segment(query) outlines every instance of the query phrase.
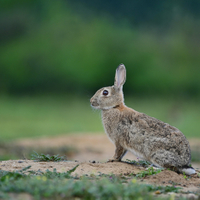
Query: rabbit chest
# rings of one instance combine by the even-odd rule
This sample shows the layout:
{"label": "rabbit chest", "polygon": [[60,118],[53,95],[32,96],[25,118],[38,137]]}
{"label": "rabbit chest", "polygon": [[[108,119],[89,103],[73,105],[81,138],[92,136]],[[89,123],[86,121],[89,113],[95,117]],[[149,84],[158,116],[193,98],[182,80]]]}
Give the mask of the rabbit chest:
{"label": "rabbit chest", "polygon": [[126,146],[124,138],[126,138],[127,134],[129,133],[130,129],[133,129],[133,123],[127,116],[123,115],[123,113],[117,109],[116,109],[112,108],[114,109],[104,110],[102,112],[102,120],[105,131],[108,136],[113,143],[119,142],[122,146]]}

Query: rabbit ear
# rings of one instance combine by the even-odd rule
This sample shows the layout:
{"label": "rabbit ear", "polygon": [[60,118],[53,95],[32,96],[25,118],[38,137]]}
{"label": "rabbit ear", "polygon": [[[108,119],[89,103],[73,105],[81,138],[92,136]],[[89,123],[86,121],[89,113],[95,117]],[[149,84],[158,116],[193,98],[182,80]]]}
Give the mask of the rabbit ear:
{"label": "rabbit ear", "polygon": [[125,64],[120,64],[116,70],[115,78],[114,87],[117,89],[122,89],[123,86],[126,80],[126,69],[124,65]]}

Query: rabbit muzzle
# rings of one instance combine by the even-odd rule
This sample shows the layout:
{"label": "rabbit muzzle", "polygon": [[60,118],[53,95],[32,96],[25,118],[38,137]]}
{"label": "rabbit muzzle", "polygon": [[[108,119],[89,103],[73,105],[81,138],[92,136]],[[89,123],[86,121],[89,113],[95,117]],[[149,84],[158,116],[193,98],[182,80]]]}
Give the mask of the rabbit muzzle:
{"label": "rabbit muzzle", "polygon": [[91,106],[95,108],[99,106],[99,105],[95,99],[91,98],[90,100]]}

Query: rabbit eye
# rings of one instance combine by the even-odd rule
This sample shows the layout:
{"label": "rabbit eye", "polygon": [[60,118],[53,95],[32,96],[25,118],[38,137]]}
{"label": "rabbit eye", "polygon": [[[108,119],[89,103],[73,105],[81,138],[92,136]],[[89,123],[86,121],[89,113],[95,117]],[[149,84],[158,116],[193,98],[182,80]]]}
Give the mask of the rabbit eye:
{"label": "rabbit eye", "polygon": [[104,96],[107,96],[109,92],[106,90],[104,90],[103,93]]}

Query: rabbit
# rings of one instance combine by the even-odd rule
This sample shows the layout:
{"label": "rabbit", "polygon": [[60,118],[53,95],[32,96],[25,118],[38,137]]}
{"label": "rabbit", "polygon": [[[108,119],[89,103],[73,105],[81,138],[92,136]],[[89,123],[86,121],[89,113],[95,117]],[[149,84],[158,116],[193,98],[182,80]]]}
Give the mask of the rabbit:
{"label": "rabbit", "polygon": [[121,63],[116,70],[114,86],[104,87],[98,90],[90,100],[91,106],[96,109],[100,109],[102,112],[102,120],[105,131],[109,138],[114,144],[116,148],[115,153],[112,159],[109,159],[110,162],[120,161],[128,150],[136,156],[142,159],[150,162],[158,168],[166,168],[171,169],[179,173],[184,173],[188,175],[195,174],[195,170],[191,166],[191,152],[189,143],[181,131],[174,127],[157,119],[137,111],[126,106],[124,102],[123,86],[126,80],[126,67]]}

